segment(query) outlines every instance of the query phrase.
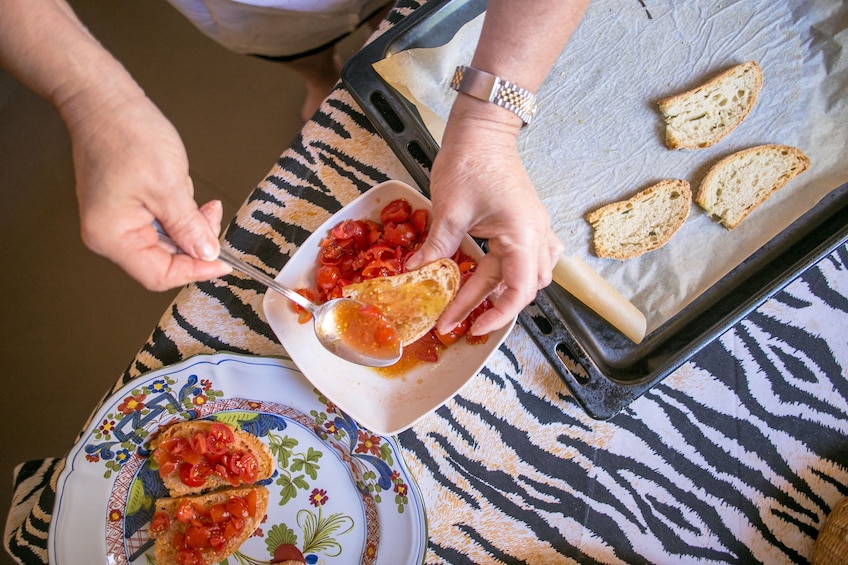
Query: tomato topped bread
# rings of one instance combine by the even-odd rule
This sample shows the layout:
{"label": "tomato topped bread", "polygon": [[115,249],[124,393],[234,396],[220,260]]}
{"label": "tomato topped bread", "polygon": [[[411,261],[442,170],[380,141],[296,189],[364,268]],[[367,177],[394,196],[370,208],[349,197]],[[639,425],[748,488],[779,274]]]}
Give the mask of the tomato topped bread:
{"label": "tomato topped bread", "polygon": [[274,473],[275,462],[269,448],[254,435],[231,427],[223,423],[204,420],[192,420],[173,425],[165,430],[154,442],[153,458],[158,464],[160,476],[171,497],[199,493],[222,487],[235,487],[267,479]]}
{"label": "tomato topped bread", "polygon": [[688,217],[693,199],[689,183],[679,179],[668,179],[660,182],[638,193],[629,199],[608,204],[587,214],[586,219],[593,227],[593,240],[595,252],[598,257],[625,260],[630,259],[659,248],[666,244],[680,228]]}
{"label": "tomato topped bread", "polygon": [[665,119],[666,129],[666,146],[671,149],[698,149],[712,146],[733,131],[748,115],[755,104],[762,85],[762,70],[754,60],[731,68],[696,88],[659,101],[658,106]]}
{"label": "tomato topped bread", "polygon": [[245,540],[253,534],[266,514],[269,494],[265,486],[253,485],[226,489],[206,494],[172,498],[164,498],[157,500],[150,530],[151,535],[155,540],[154,553],[157,564],[196,565],[208,565],[222,561],[237,550]]}
{"label": "tomato topped bread", "polygon": [[399,335],[404,346],[417,340],[428,333],[435,325],[441,315],[454,298],[460,287],[462,277],[458,266],[452,259],[440,259],[415,270],[395,275],[370,279],[345,286],[342,290],[343,295],[378,307],[385,317],[395,323]]}

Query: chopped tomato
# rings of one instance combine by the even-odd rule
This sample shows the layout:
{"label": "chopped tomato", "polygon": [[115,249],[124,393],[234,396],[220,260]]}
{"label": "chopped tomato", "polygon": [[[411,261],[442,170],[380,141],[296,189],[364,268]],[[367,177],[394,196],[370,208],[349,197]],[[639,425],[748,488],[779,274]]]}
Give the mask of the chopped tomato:
{"label": "chopped tomato", "polygon": [[404,199],[397,199],[386,205],[381,211],[380,220],[384,225],[390,222],[398,223],[407,221],[410,218],[412,211],[411,205]]}
{"label": "chopped tomato", "polygon": [[226,545],[227,543],[227,539],[223,531],[216,529],[210,533],[210,545],[217,550]]}
{"label": "chopped tomato", "polygon": [[417,239],[418,234],[412,224],[408,222],[402,222],[400,223],[389,223],[384,225],[384,240],[390,245],[397,247],[401,247],[408,248],[413,246]]}
{"label": "chopped tomato", "polygon": [[231,474],[239,479],[241,483],[247,484],[254,483],[259,474],[259,464],[255,454],[248,452],[242,453],[234,453],[230,458],[228,468]]}
{"label": "chopped tomato", "polygon": [[209,437],[219,443],[228,444],[232,443],[235,439],[235,435],[232,428],[220,422],[214,422],[211,426],[208,432]]}
{"label": "chopped tomato", "polygon": [[245,498],[246,506],[247,504],[248,512],[250,517],[255,517],[257,509],[257,494],[255,490],[250,490]]}
{"label": "chopped tomato", "polygon": [[150,531],[156,534],[163,533],[169,529],[171,520],[167,512],[161,511],[155,512],[151,522]]}
{"label": "chopped tomato", "polygon": [[380,238],[382,230],[379,224],[371,220],[365,220],[365,224],[368,232],[368,239],[369,245],[373,245]]}
{"label": "chopped tomato", "polygon": [[213,523],[219,524],[229,519],[231,515],[227,509],[227,505],[223,503],[219,503],[212,506],[209,513]]}
{"label": "chopped tomato", "polygon": [[179,464],[178,461],[171,459],[163,460],[162,462],[158,462],[159,470],[160,477],[165,477],[173,473],[177,469]]}
{"label": "chopped tomato", "polygon": [[179,471],[180,475],[180,479],[186,486],[193,487],[202,486],[213,470],[205,460],[201,460],[194,464],[187,462],[183,462],[180,466]]}
{"label": "chopped tomato", "polygon": [[189,440],[189,444],[192,452],[197,455],[204,455],[207,451],[206,438],[206,434],[202,432],[196,432]]}
{"label": "chopped tomato", "polygon": [[198,517],[197,513],[192,504],[187,500],[183,500],[178,507],[176,514],[177,520],[182,523],[189,523]]}
{"label": "chopped tomato", "polygon": [[419,234],[422,234],[426,232],[428,227],[429,221],[429,214],[427,210],[423,209],[416,209],[412,214],[411,219],[412,223]]}
{"label": "chopped tomato", "polygon": [[321,265],[316,272],[316,279],[319,289],[326,291],[335,287],[341,275],[341,273],[338,267],[333,265]]}
{"label": "chopped tomato", "polygon": [[[178,564],[192,564],[202,562],[194,561],[202,556],[202,552],[210,550],[219,551],[231,540],[243,533],[249,517],[256,517],[256,491],[251,491],[243,496],[235,495],[230,496],[227,501],[208,505],[209,506],[183,499],[177,509],[175,518],[186,526],[174,530],[171,542]],[[171,518],[162,511],[164,517],[154,514],[154,524],[163,524]]]}
{"label": "chopped tomato", "polygon": [[396,259],[383,260],[381,259],[374,259],[367,264],[361,271],[363,279],[368,279],[399,274],[401,271],[400,262]]}
{"label": "chopped tomato", "polygon": [[204,561],[201,555],[198,551],[194,550],[184,550],[177,553],[176,557],[176,561],[177,565],[203,565]]}
{"label": "chopped tomato", "polygon": [[245,521],[234,519],[229,521],[226,525],[224,529],[224,537],[231,538],[238,534],[243,527]]}
{"label": "chopped tomato", "polygon": [[[316,302],[323,302],[343,295],[343,288],[349,284],[377,277],[389,276],[406,272],[406,261],[420,248],[427,236],[430,222],[430,213],[423,209],[414,210],[406,199],[398,199],[388,203],[380,212],[381,225],[370,220],[345,220],[336,225],[320,244],[315,282],[317,290],[310,299]],[[458,327],[445,335],[439,335],[434,330],[417,342],[404,347],[404,354],[401,361],[393,367],[408,369],[417,362],[437,362],[441,350],[457,341],[464,335],[467,343],[484,343],[487,336],[470,336],[468,329],[476,318],[470,315]],[[478,262],[459,249],[452,257],[460,269],[462,285],[473,274]],[[311,319],[308,312],[295,306],[295,311],[299,313],[299,323],[305,323]],[[491,307],[491,302],[486,301],[478,307],[476,316]]]}
{"label": "chopped tomato", "polygon": [[467,334],[470,324],[468,317],[446,334],[442,334],[435,329],[433,331],[434,334],[443,345],[448,346],[456,342],[465,335]]}
{"label": "chopped tomato", "polygon": [[336,264],[345,255],[346,249],[338,240],[332,239],[321,245],[321,250],[319,254],[319,262],[322,264]]}
{"label": "chopped tomato", "polygon": [[369,241],[370,234],[369,229],[364,221],[354,220],[344,220],[331,231],[331,234],[335,240],[351,245],[353,249],[360,250],[367,248]]}
{"label": "chopped tomato", "polygon": [[231,496],[226,503],[226,509],[233,517],[244,518],[250,517],[248,506],[246,502],[243,498],[236,496]]}
{"label": "chopped tomato", "polygon": [[173,438],[160,444],[154,452],[154,458],[159,465],[159,474],[163,479],[176,471],[182,483],[190,487],[203,486],[210,475],[215,474],[235,486],[254,483],[259,475],[259,462],[254,454],[234,447],[235,434],[229,426],[220,422],[214,422],[207,428],[197,431],[187,440],[183,438]]}
{"label": "chopped tomato", "polygon": [[208,529],[198,525],[192,525],[186,530],[185,534],[184,543],[189,547],[193,549],[202,549],[210,547],[209,539],[210,537],[210,533]]}
{"label": "chopped tomato", "polygon": [[[300,324],[304,324],[312,319],[311,313],[301,306],[292,301],[289,301],[290,306],[294,312],[298,315],[298,321]],[[317,294],[313,291],[309,289],[295,289],[297,293],[314,302],[318,300]]]}
{"label": "chopped tomato", "polygon": [[410,355],[413,355],[416,360],[427,362],[437,362],[439,354],[437,339],[434,337],[432,331],[427,334],[415,342],[407,346]]}

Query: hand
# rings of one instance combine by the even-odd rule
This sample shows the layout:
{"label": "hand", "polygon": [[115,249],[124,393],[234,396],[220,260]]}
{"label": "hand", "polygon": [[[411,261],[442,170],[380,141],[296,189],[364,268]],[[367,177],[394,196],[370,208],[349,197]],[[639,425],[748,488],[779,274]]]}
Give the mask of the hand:
{"label": "hand", "polygon": [[485,298],[493,293],[494,308],[479,317],[470,330],[473,335],[481,335],[503,327],[534,299],[538,290],[550,284],[553,266],[564,247],[550,227],[549,216],[526,172],[518,154],[515,141],[519,125],[453,115],[439,153],[433,165],[430,188],[433,205],[433,220],[427,240],[406,265],[411,269],[443,257],[449,257],[456,251],[465,233],[488,240],[489,252],[479,263],[475,273],[462,288],[455,299],[442,315],[437,327],[445,333],[457,325]]}
{"label": "hand", "polygon": [[[140,93],[124,96],[117,92],[96,104],[85,103],[84,95],[71,100],[61,108],[71,135],[83,242],[92,250],[112,260],[149,290],[165,290],[195,281],[217,278],[231,271],[230,267],[217,260],[222,209],[220,202],[214,200],[199,208],[193,199],[193,185],[188,173],[187,154],[176,130],[147,97]],[[174,254],[161,247],[152,223],[155,218],[187,254]]]}

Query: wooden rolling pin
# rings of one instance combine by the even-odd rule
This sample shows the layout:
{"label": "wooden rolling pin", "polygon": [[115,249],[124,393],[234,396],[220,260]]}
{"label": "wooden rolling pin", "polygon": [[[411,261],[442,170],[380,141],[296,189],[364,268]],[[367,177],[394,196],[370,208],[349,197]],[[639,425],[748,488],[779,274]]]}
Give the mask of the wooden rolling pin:
{"label": "wooden rolling pin", "polygon": [[607,321],[636,344],[640,343],[646,335],[647,322],[646,316],[578,256],[561,256],[553,270],[553,280],[580,301]]}

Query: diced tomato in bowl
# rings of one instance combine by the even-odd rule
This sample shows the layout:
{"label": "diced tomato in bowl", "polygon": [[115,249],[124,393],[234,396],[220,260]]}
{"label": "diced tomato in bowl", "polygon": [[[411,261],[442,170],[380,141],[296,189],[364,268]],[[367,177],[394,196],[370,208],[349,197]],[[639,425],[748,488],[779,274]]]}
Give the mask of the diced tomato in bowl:
{"label": "diced tomato in bowl", "polygon": [[[406,262],[424,242],[429,231],[430,213],[425,209],[414,209],[405,198],[391,200],[379,213],[382,224],[366,219],[358,220],[346,219],[337,224],[320,244],[315,277],[315,288],[299,289],[300,293],[318,302],[323,302],[342,296],[342,289],[349,283],[407,272]],[[441,351],[464,337],[469,344],[486,343],[486,336],[473,336],[467,333],[474,319],[492,305],[487,299],[455,328],[446,334],[441,334],[434,329],[415,344],[408,345],[404,354],[406,360],[399,362],[398,367],[404,370],[413,362],[437,363]],[[452,258],[459,266],[463,285],[478,266],[473,258],[458,250]],[[305,310],[293,304],[295,311],[302,315]],[[303,323],[309,320],[308,313],[298,319]]]}

